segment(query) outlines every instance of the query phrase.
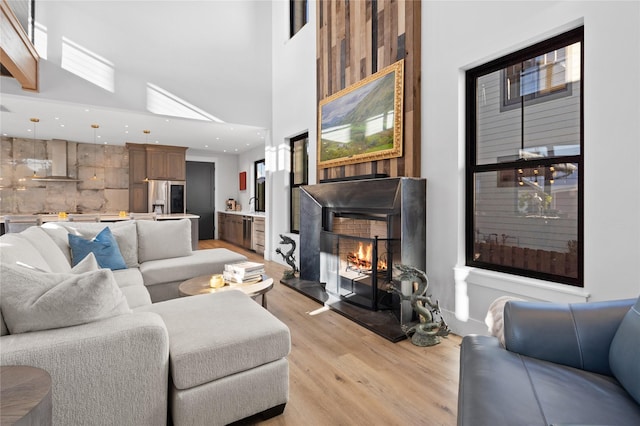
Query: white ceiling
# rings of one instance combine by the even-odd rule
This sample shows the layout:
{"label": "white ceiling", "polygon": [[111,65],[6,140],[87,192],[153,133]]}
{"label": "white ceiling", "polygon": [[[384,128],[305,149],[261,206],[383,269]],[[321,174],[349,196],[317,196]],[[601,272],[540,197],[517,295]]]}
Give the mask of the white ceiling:
{"label": "white ceiling", "polygon": [[[36,5],[36,46],[40,55],[40,89],[38,93],[23,91],[14,79],[4,76],[0,81],[0,124],[2,135],[32,139],[34,127],[38,139],[61,139],[80,142],[122,145],[127,142],[155,143],[190,147],[189,154],[239,153],[262,145],[271,121],[271,1],[252,0],[218,1],[131,1],[103,0],[79,1],[39,0]],[[93,135],[92,123],[100,126]],[[41,120],[34,126],[31,117]]]}

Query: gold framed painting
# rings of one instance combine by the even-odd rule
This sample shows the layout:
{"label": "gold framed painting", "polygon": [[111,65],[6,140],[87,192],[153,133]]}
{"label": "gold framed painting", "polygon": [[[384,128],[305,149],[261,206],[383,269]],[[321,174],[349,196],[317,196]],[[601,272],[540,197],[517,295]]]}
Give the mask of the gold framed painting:
{"label": "gold framed painting", "polygon": [[400,60],[376,73],[324,99],[319,103],[318,136],[318,167],[324,168],[398,157],[402,156],[403,93],[404,85],[404,60]]}

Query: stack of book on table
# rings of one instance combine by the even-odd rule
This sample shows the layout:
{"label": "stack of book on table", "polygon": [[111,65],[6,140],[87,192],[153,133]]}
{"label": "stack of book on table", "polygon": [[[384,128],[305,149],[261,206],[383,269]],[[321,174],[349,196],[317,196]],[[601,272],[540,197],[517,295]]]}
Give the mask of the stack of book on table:
{"label": "stack of book on table", "polygon": [[249,261],[230,264],[226,264],[224,268],[223,275],[225,282],[229,284],[230,286],[244,284],[251,284],[256,283],[262,280],[262,275],[265,273],[264,264]]}

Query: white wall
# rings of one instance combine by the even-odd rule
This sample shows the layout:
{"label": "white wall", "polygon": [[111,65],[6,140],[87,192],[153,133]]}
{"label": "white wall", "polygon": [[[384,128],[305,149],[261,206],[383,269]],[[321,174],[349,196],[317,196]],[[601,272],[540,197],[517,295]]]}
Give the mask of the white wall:
{"label": "white wall", "polygon": [[265,150],[264,145],[239,155],[238,158],[238,165],[239,169],[238,173],[245,172],[247,173],[247,183],[246,190],[240,191],[237,200],[241,203],[243,211],[250,211],[250,207],[249,202],[251,198],[255,196],[255,161],[265,159]]}
{"label": "white wall", "polygon": [[[25,92],[16,84],[7,84],[1,92],[28,97],[124,109],[139,112],[147,112],[147,83],[151,83],[227,122],[268,127],[270,120],[270,23],[271,3],[259,0],[232,1],[228,0],[186,2],[182,1],[93,1],[89,2],[67,1],[37,1],[36,18],[46,36],[46,43],[38,45],[40,53],[46,60],[40,62],[40,89],[38,93]],[[63,39],[79,45],[111,66],[113,90],[105,90],[63,69]],[[202,51],[194,40],[210,40],[206,50]]]}
{"label": "white wall", "polygon": [[[422,174],[428,181],[427,266],[434,296],[439,300],[453,330],[459,334],[486,333],[484,319],[489,303],[500,295],[512,295],[529,299],[560,301],[602,300],[637,296],[640,292],[640,274],[637,265],[640,255],[640,222],[637,217],[640,206],[640,161],[640,82],[634,76],[640,75],[640,3],[604,1],[494,2],[427,1],[422,3]],[[464,74],[465,70],[583,24],[585,29],[584,80],[584,176],[585,180],[584,215],[584,289],[464,267],[464,152],[465,145]]]}
{"label": "white wall", "polygon": [[[309,163],[310,167],[309,182],[314,183],[316,179],[315,165],[316,161],[315,145],[316,133],[316,60],[315,52],[316,40],[316,1],[308,1],[309,21],[293,38],[289,39],[289,2],[275,1],[272,6],[272,22],[273,26],[272,41],[272,91],[273,95],[272,110],[273,115],[271,137],[266,146],[267,192],[266,209],[268,213],[265,248],[265,259],[277,261],[284,264],[283,260],[274,254],[280,240],[279,234],[287,234],[289,230],[289,170],[290,166],[289,147],[289,138],[308,131],[310,143]],[[293,233],[292,237],[297,241],[297,235]]]}

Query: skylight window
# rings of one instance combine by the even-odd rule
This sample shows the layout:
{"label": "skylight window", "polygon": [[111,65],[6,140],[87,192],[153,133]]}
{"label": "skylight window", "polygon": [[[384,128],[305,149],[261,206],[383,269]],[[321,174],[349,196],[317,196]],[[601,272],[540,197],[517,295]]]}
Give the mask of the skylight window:
{"label": "skylight window", "polygon": [[224,121],[198,108],[175,95],[151,83],[147,83],[147,110],[155,114],[193,119],[205,121],[212,121],[220,123],[224,123]]}
{"label": "skylight window", "polygon": [[114,64],[104,58],[72,41],[65,37],[62,38],[62,60],[61,67],[66,70],[110,92],[114,92],[114,87],[115,75]]}

